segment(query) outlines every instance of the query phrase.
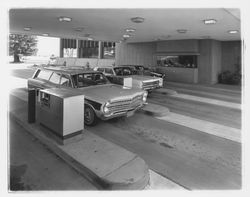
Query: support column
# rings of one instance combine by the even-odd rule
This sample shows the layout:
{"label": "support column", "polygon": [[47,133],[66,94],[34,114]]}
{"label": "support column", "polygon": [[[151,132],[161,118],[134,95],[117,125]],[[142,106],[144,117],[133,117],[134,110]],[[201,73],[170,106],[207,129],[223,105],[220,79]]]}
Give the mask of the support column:
{"label": "support column", "polygon": [[103,59],[103,44],[100,40],[99,42],[98,49],[98,59]]}
{"label": "support column", "polygon": [[64,39],[60,38],[60,47],[59,52],[60,50],[59,54],[61,59],[63,56],[63,40]]}
{"label": "support column", "polygon": [[79,48],[80,44],[79,42],[81,41],[77,39],[76,42],[76,46],[77,54],[77,58],[80,58],[80,52]]}
{"label": "support column", "polygon": [[221,71],[221,44],[219,41],[211,40],[200,40],[199,42],[199,46],[200,54],[198,57],[198,82],[202,84],[214,84],[218,82],[218,75]]}

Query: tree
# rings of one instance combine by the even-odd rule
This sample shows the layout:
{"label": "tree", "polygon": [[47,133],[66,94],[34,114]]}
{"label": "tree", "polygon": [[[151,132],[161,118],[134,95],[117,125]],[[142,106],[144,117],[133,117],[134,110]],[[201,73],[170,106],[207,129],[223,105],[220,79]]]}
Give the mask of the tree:
{"label": "tree", "polygon": [[13,55],[14,59],[14,62],[20,62],[19,54],[20,55],[35,55],[37,52],[37,37],[35,36],[26,35],[14,34],[10,34],[9,37],[9,55]]}

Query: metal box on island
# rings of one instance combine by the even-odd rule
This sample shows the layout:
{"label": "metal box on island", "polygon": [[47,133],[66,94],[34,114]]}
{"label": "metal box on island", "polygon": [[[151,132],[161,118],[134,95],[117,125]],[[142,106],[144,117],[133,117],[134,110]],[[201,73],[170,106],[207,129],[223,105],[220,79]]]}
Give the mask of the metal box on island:
{"label": "metal box on island", "polygon": [[61,88],[52,88],[48,89],[40,90],[39,101],[40,99],[39,116],[40,124],[46,128],[48,134],[61,144],[65,144],[76,141],[81,139],[84,128],[84,95],[83,95],[77,91]]}

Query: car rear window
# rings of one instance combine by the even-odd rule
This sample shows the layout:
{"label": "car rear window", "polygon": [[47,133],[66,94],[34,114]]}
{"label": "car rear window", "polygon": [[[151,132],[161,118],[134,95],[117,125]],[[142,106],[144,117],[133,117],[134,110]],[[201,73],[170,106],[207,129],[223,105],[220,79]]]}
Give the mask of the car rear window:
{"label": "car rear window", "polygon": [[44,70],[40,70],[40,71],[36,77],[37,78],[46,80],[50,80],[49,79],[52,73],[52,71]]}

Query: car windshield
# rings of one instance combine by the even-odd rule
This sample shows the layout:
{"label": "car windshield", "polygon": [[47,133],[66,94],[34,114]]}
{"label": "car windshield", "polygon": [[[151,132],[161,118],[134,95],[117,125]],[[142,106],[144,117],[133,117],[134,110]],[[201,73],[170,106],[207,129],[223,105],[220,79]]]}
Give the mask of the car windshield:
{"label": "car windshield", "polygon": [[116,67],[118,68],[114,68],[114,70],[117,76],[122,76],[133,75],[133,70],[131,68],[127,67]]}
{"label": "car windshield", "polygon": [[78,88],[91,86],[96,85],[100,85],[109,83],[108,79],[101,73],[82,73],[74,75],[72,77],[74,85],[74,86]]}

